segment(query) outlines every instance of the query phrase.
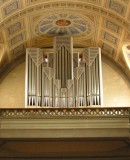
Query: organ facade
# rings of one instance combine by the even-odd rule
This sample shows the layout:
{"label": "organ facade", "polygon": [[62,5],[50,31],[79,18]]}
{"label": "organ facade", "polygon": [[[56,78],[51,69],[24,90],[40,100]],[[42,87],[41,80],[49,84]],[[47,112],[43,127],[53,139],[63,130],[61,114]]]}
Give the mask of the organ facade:
{"label": "organ facade", "polygon": [[103,106],[102,87],[102,80],[101,57],[101,49],[96,47],[84,48],[73,48],[73,41],[72,37],[59,36],[54,38],[54,44],[53,49],[27,48],[26,53],[26,80],[25,107],[32,107],[30,106],[39,107],[54,107],[63,108],[95,106]]}

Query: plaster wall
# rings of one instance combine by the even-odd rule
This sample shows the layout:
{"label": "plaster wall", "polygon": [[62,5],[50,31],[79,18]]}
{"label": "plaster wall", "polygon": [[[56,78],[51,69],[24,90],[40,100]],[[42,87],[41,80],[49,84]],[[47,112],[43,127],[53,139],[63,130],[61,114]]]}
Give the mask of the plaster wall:
{"label": "plaster wall", "polygon": [[122,75],[121,71],[117,70],[117,71],[112,67],[108,64],[103,62],[102,65],[103,84],[103,94],[104,106],[107,107],[120,106],[130,106],[130,83],[125,79],[124,75]]}
{"label": "plaster wall", "polygon": [[24,97],[25,89],[25,63],[23,63],[19,65],[8,74],[5,78],[0,85],[0,108],[23,108],[24,106],[24,99],[25,95]]}

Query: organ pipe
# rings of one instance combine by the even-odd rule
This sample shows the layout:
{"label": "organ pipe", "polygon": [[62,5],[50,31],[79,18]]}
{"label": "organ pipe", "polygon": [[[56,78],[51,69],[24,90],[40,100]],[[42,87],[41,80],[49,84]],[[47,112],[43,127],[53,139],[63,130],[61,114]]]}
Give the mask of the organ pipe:
{"label": "organ pipe", "polygon": [[[44,53],[44,49],[34,48],[28,48],[26,51],[26,76],[25,91],[26,89],[25,96],[25,106],[28,107],[32,106],[37,107],[60,107],[67,108],[76,107],[99,106],[103,106],[102,78],[101,57],[101,49],[94,47],[87,48],[79,52],[79,50],[73,54],[73,42],[72,37],[54,37],[54,46],[53,53]],[[79,59],[82,55],[82,58],[79,62]]]}

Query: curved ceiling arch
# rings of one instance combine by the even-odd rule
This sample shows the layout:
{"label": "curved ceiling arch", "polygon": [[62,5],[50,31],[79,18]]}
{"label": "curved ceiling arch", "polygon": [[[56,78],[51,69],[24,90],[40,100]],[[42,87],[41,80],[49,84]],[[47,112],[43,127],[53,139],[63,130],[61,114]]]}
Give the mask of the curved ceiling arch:
{"label": "curved ceiling arch", "polygon": [[[92,4],[94,3],[90,3],[83,1],[80,2],[80,0],[75,2],[76,1],[71,2],[69,1],[65,1],[51,2],[45,1],[43,0],[43,2],[39,4],[35,3],[36,4],[32,6],[28,6],[25,8],[21,8],[17,11],[13,12],[15,13],[10,14],[5,17],[1,18],[0,24],[0,28],[2,28],[9,23],[16,20],[16,18],[22,18],[22,17],[30,15],[37,12],[43,12],[42,8],[43,10],[44,8],[44,12],[48,11],[48,9],[53,11],[54,10],[60,9],[62,10],[66,9],[71,10],[69,9],[76,11],[74,10],[78,11],[77,10],[82,12],[85,11],[88,13],[93,13],[95,15],[101,15],[101,16],[109,18],[113,20],[113,21],[116,20],[116,22],[124,27],[129,30],[130,28],[130,17],[126,20],[124,16],[121,14],[117,14],[117,13],[113,11],[108,8],[98,5]],[[19,1],[21,0],[16,0]],[[117,0],[119,1],[121,0]],[[58,2],[58,6],[57,4]]]}
{"label": "curved ceiling arch", "polygon": [[[74,45],[80,47],[97,46],[102,48],[102,54],[109,58],[122,68],[125,73],[130,78],[130,71],[124,58],[122,51],[122,46],[125,44],[130,42],[130,1],[128,0],[75,0],[71,2],[69,0],[65,1],[48,0],[7,0],[0,0],[0,8],[1,12],[0,17],[0,44],[6,45],[6,51],[0,61],[1,73],[3,73],[7,65],[18,60],[23,55],[25,55],[25,51],[27,47],[45,47],[52,46],[53,42],[52,38],[55,34],[50,37],[44,33],[43,38],[36,36],[34,32],[36,24],[38,19],[43,19],[49,15],[47,14],[61,14],[62,12],[72,14],[78,14],[82,16],[86,21],[91,20],[94,28],[94,33],[89,36],[87,35],[87,31],[85,37],[81,32],[78,36],[74,37]],[[75,25],[75,23],[69,19],[63,19],[61,18],[54,22],[60,25],[62,19],[62,25],[66,23]],[[64,31],[67,30],[66,32],[70,33],[66,26],[64,26]],[[79,31],[81,29],[76,29]]]}

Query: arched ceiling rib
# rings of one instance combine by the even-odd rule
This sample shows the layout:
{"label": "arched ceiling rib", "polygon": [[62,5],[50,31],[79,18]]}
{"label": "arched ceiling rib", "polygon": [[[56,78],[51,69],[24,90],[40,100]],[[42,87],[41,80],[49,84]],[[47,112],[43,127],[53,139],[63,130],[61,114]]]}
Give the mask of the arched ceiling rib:
{"label": "arched ceiling rib", "polygon": [[53,45],[53,37],[56,35],[70,35],[74,37],[74,46],[84,47],[93,46],[97,46],[102,48],[102,53],[107,57],[113,61],[122,68],[129,78],[130,76],[130,71],[123,56],[122,51],[122,46],[130,44],[130,0],[75,0],[71,1],[69,0],[65,1],[57,0],[0,0],[0,51],[5,51],[0,53],[0,71],[2,74],[8,64],[15,63],[17,64],[19,58],[25,55],[25,51],[27,47],[44,47]]}

